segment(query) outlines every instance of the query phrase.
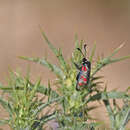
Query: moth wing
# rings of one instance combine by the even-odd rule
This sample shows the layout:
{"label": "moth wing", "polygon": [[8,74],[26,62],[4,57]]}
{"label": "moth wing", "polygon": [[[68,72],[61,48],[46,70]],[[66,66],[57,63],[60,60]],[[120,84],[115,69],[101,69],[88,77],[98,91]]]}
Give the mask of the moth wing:
{"label": "moth wing", "polygon": [[89,62],[87,62],[88,71],[87,72],[87,84],[89,82],[91,69],[91,63]]}
{"label": "moth wing", "polygon": [[80,72],[79,72],[76,78],[77,82],[78,81],[80,74]]}

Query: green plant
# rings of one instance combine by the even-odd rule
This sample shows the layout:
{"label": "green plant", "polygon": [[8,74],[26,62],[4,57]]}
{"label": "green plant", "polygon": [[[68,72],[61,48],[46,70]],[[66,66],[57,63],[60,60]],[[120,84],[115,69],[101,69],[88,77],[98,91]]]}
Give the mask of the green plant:
{"label": "green plant", "polygon": [[[104,77],[100,76],[96,76],[96,73],[101,70],[104,66],[130,58],[130,56],[126,56],[119,58],[113,58],[118,51],[122,48],[124,44],[120,45],[117,49],[116,48],[110,56],[103,58],[99,57],[95,63],[93,63],[93,58],[95,54],[96,45],[95,44],[93,48],[91,54],[89,58],[92,64],[92,68],[89,85],[84,89],[78,93],[75,89],[76,83],[76,79],[77,71],[75,66],[74,63],[75,62],[80,64],[82,60],[82,55],[75,49],[79,47],[81,50],[84,42],[84,41],[79,42],[77,38],[76,37],[75,44],[75,48],[71,58],[69,62],[67,62],[64,58],[62,54],[62,50],[60,49],[56,49],[51,43],[48,39],[43,31],[41,30],[43,38],[44,38],[49,47],[56,56],[60,64],[57,66],[54,64],[50,63],[47,59],[43,58],[36,58],[20,57],[20,58],[38,63],[46,67],[52,71],[57,77],[57,81],[53,84],[57,86],[57,91],[54,91],[53,89],[43,86],[39,88],[39,92],[48,95],[48,91],[50,93],[52,98],[57,97],[62,97],[62,99],[60,103],[62,107],[58,111],[57,116],[57,120],[61,129],[67,129],[65,130],[73,129],[75,130],[76,128],[81,129],[94,129],[99,123],[92,120],[91,116],[89,115],[89,111],[90,111],[96,108],[96,106],[89,106],[89,103],[95,101],[103,101],[108,113],[109,117],[110,117],[111,127],[113,130],[118,129],[123,129],[130,118],[130,114],[129,113],[130,109],[129,105],[124,111],[124,107],[119,111],[117,111],[117,107],[118,106],[114,105],[114,109],[115,111],[112,110],[111,105],[109,101],[110,100],[116,101],[117,99],[124,100],[130,100],[130,95],[126,92],[110,91],[109,93],[106,89],[103,89],[103,82],[100,80]],[[118,120],[120,116],[121,120]],[[87,122],[89,121],[90,123]]]}
{"label": "green plant", "polygon": [[[48,87],[41,85],[39,81],[35,84],[31,82],[28,78],[17,80],[17,79],[20,76],[16,75],[17,78],[13,77],[13,85],[9,85],[5,87],[1,84],[0,88],[6,92],[8,92],[12,100],[9,102],[2,98],[0,101],[3,106],[10,114],[9,120],[4,120],[0,123],[7,123],[11,125],[10,121],[14,121],[18,126],[17,130],[21,127],[24,129],[38,129],[42,129],[42,125],[46,123],[46,121],[50,120],[55,118],[59,125],[59,129],[64,130],[71,130],[88,129],[92,130],[98,127],[101,123],[96,121],[90,114],[89,112],[98,107],[94,105],[90,107],[90,103],[97,101],[102,101],[107,110],[111,125],[111,129],[116,130],[123,130],[130,119],[130,107],[129,103],[130,99],[130,95],[127,90],[123,92],[113,91],[107,91],[106,86],[103,90],[104,84],[102,80],[103,76],[96,76],[97,72],[101,70],[104,66],[130,58],[130,56],[127,56],[119,58],[113,58],[118,51],[122,48],[124,44],[120,45],[117,49],[116,48],[110,56],[103,58],[99,57],[94,63],[93,58],[95,54],[96,45],[95,44],[92,50],[89,59],[92,64],[92,69],[90,77],[90,81],[88,85],[84,89],[79,92],[75,90],[77,70],[74,64],[74,62],[81,64],[82,59],[82,55],[78,52],[76,48],[82,48],[84,41],[78,41],[76,36],[75,43],[75,47],[71,57],[69,61],[65,60],[62,54],[62,49],[56,49],[51,43],[48,39],[43,31],[41,29],[42,35],[49,47],[56,56],[59,62],[59,66],[51,63],[45,58],[37,58],[19,57],[25,60],[32,61],[40,64],[46,67],[52,71],[57,77],[53,85],[57,87],[57,90],[52,89],[49,82]],[[25,105],[25,107],[27,102],[29,108],[25,116],[23,112],[24,119],[19,117],[22,106],[17,109],[15,108],[19,101],[17,98],[14,98],[24,94],[29,94],[30,100],[26,99],[27,96],[20,100],[22,102],[20,105]],[[39,113],[47,106],[52,103],[58,101],[59,105],[55,110],[57,112],[47,115],[43,115],[43,117],[39,117]],[[37,92],[42,94],[48,96],[48,101],[44,104],[36,98],[31,95],[32,91],[35,96]],[[120,107],[116,104],[117,100],[121,100],[124,101],[124,106]],[[19,121],[15,121],[14,115],[17,115]],[[20,121],[22,120],[23,124],[21,125],[16,123]],[[32,111],[36,113],[33,117]],[[25,119],[30,119],[26,123]],[[113,105],[111,104],[111,100],[113,101]],[[31,104],[34,104],[32,108]],[[14,125],[10,127],[14,128]],[[18,111],[16,113],[15,109]],[[24,111],[24,109],[21,110]],[[28,125],[25,124],[28,123]]]}
{"label": "green plant", "polygon": [[[125,127],[128,122],[130,119],[130,94],[129,94],[127,95],[127,90],[124,94],[125,97],[126,95],[125,99],[122,99],[123,103],[122,109],[121,107],[120,107],[116,101],[116,99],[113,99],[113,107],[112,109],[112,104],[110,104],[110,101],[106,93],[106,99],[103,100],[104,103],[106,107],[110,120],[111,124],[111,128],[114,130],[125,130]],[[128,96],[129,95],[129,98]]]}
{"label": "green plant", "polygon": [[7,119],[0,120],[0,124],[7,124],[14,130],[40,130],[46,122],[55,118],[55,112],[51,113],[48,113],[48,110],[43,116],[41,113],[43,109],[44,109],[53,103],[59,100],[60,99],[56,98],[51,100],[46,101],[48,102],[43,103],[43,101],[45,98],[45,96],[43,96],[39,98],[37,94],[37,90],[40,85],[40,80],[39,80],[33,85],[31,84],[29,80],[29,76],[23,77],[18,73],[16,72],[11,72],[10,74],[10,78],[7,86],[0,85],[0,87],[4,92],[8,93],[8,97],[7,99],[3,99],[5,98],[1,96],[0,99],[0,103],[5,109],[8,113],[9,114],[9,118]]}

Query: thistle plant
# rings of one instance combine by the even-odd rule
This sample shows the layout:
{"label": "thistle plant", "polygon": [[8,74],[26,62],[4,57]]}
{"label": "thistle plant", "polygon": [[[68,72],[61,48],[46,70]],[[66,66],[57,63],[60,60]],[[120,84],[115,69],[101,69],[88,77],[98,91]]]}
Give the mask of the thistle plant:
{"label": "thistle plant", "polygon": [[57,101],[57,99],[50,100],[44,103],[43,102],[44,98],[45,100],[45,96],[43,96],[39,98],[37,94],[37,90],[40,85],[40,80],[39,80],[33,85],[31,84],[29,80],[29,76],[23,77],[17,72],[11,72],[10,74],[10,78],[8,82],[8,85],[6,86],[1,85],[0,88],[1,90],[2,88],[3,92],[8,93],[8,97],[6,100],[5,98],[1,96],[0,99],[0,103],[8,113],[9,114],[9,118],[7,119],[0,120],[0,125],[7,124],[14,130],[41,130],[43,126],[46,122],[55,118],[55,112],[51,113],[46,112],[44,115],[41,113],[43,109],[44,109],[50,105],[51,104]]}
{"label": "thistle plant", "polygon": [[[49,62],[47,59],[43,58],[39,58],[19,57],[25,60],[32,61],[40,64],[46,67],[54,73],[57,77],[54,84],[57,88],[56,92],[52,88],[48,88],[44,86],[39,87],[39,92],[44,93],[42,94],[48,95],[48,90],[50,94],[51,92],[51,98],[57,97],[61,97],[62,100],[60,101],[61,109],[58,111],[57,116],[57,120],[59,124],[59,128],[64,129],[73,129],[75,130],[76,128],[81,129],[94,129],[99,123],[94,121],[90,121],[91,117],[88,112],[96,108],[96,106],[89,106],[89,103],[95,101],[102,101],[104,104],[107,110],[109,117],[110,117],[111,127],[114,130],[117,128],[120,129],[125,128],[125,126],[129,120],[130,116],[129,112],[130,108],[129,105],[126,110],[125,112],[124,107],[118,111],[117,112],[117,107],[118,106],[114,105],[114,109],[115,111],[112,110],[109,100],[113,100],[115,101],[119,99],[121,100],[125,100],[129,101],[130,100],[130,96],[127,92],[123,92],[113,91],[108,92],[106,88],[103,89],[104,85],[101,79],[104,77],[100,76],[96,76],[97,72],[101,70],[104,66],[130,58],[130,56],[126,56],[118,58],[113,58],[118,51],[122,48],[124,44],[120,45],[117,49],[116,48],[110,56],[103,58],[98,58],[96,62],[94,64],[93,62],[93,58],[95,54],[96,45],[95,44],[90,55],[89,59],[92,64],[92,68],[90,77],[90,81],[88,85],[82,90],[78,92],[75,88],[76,84],[76,80],[77,70],[74,64],[74,62],[79,63],[79,66],[82,60],[82,56],[76,48],[80,48],[82,50],[83,45],[84,41],[79,42],[77,38],[76,37],[75,43],[75,47],[69,62],[66,61],[63,56],[62,51],[61,49],[56,49],[53,45],[48,39],[44,32],[43,32],[41,28],[42,35],[49,47],[55,55],[57,58],[59,62],[59,66],[56,65]],[[119,118],[120,116],[121,120],[119,122]],[[90,123],[87,122],[89,121]]]}
{"label": "thistle plant", "polygon": [[[107,91],[107,86],[106,88],[102,80],[103,76],[97,76],[97,72],[106,66],[110,64],[114,63],[130,58],[130,56],[126,56],[118,58],[113,58],[123,46],[125,44],[122,44],[116,49],[107,57],[103,58],[99,57],[94,63],[93,60],[95,55],[96,45],[92,48],[89,59],[92,65],[92,69],[91,71],[89,84],[80,91],[76,91],[75,86],[76,88],[76,77],[78,72],[76,68],[74,62],[81,66],[82,59],[83,57],[80,52],[76,49],[78,48],[82,49],[84,42],[82,39],[79,43],[77,36],[75,42],[75,47],[71,57],[69,61],[64,59],[61,49],[56,49],[53,45],[48,39],[44,32],[43,32],[41,28],[42,35],[46,42],[49,47],[55,55],[59,62],[59,66],[51,63],[45,58],[38,58],[26,57],[22,56],[19,58],[41,64],[46,67],[54,73],[57,77],[53,85],[56,89],[55,91],[48,82],[48,88],[44,85],[40,84],[40,81],[33,83],[27,78],[21,78],[17,73],[13,78],[13,82],[11,81],[8,86],[1,85],[0,88],[9,94],[11,100],[6,100],[1,97],[0,102],[5,109],[9,112],[9,119],[1,121],[1,123],[6,123],[10,125],[14,129],[42,129],[42,127],[48,120],[55,119],[58,123],[59,129],[64,130],[79,130],[79,129],[83,130],[88,129],[92,130],[97,128],[100,123],[95,120],[91,116],[90,112],[98,107],[94,105],[93,106],[89,104],[95,101],[99,101],[103,102],[108,114],[110,121],[110,128],[114,130],[123,130],[130,119],[130,105],[129,103],[130,99],[130,95],[128,91],[120,92],[115,90]],[[46,114],[41,117],[39,115],[43,109],[54,102],[58,102],[58,106],[55,110],[55,112],[50,114]],[[48,96],[48,102],[44,103],[36,97],[36,93],[40,93],[44,96]],[[122,107],[117,105],[117,100],[122,100],[124,104]]]}

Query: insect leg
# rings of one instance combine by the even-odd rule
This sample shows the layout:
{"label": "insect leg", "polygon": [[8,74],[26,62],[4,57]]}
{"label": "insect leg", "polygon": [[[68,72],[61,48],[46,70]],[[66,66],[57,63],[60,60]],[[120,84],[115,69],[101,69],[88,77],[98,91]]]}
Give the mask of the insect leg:
{"label": "insect leg", "polygon": [[79,70],[82,69],[74,62],[73,62],[76,68]]}

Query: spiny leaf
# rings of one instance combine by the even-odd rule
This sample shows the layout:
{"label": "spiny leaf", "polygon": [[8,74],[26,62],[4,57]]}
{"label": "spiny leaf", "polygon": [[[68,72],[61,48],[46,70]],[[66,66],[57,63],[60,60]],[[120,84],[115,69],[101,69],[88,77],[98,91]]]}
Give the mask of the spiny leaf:
{"label": "spiny leaf", "polygon": [[[109,92],[105,93],[107,92],[101,92],[94,95],[89,98],[87,102],[99,100],[103,100],[112,99],[130,99],[130,95],[129,97],[125,92],[120,92],[113,91]],[[107,93],[107,98],[106,96]]]}
{"label": "spiny leaf", "polygon": [[48,61],[43,58],[42,59],[38,58],[32,58],[21,56],[20,57],[20,58],[26,60],[35,62],[45,66],[48,68],[58,76],[61,78],[65,77],[64,76],[63,71],[58,67],[54,64],[49,63]]}
{"label": "spiny leaf", "polygon": [[122,43],[119,47],[117,47],[109,57],[110,58],[114,56],[125,44],[126,43]]}
{"label": "spiny leaf", "polygon": [[39,112],[46,107],[53,103],[61,100],[63,98],[59,97],[57,98],[56,98],[47,102],[47,103],[42,104],[36,108],[36,109],[33,114],[36,115],[37,115],[38,111]]}
{"label": "spiny leaf", "polygon": [[56,118],[55,112],[46,116],[42,117],[41,118],[40,120],[41,124],[45,123],[51,120]]}
{"label": "spiny leaf", "polygon": [[90,111],[95,109],[99,107],[100,106],[91,106],[87,108],[87,111]]}
{"label": "spiny leaf", "polygon": [[31,91],[30,94],[31,95],[29,99],[32,100],[34,97],[36,93],[38,88],[40,85],[40,79],[39,79],[34,86],[33,86]]}
{"label": "spiny leaf", "polygon": [[[52,87],[48,88],[47,87],[43,85],[39,85],[37,89],[37,93],[38,92],[45,95],[50,96],[52,99],[55,98],[59,97],[59,94],[55,93],[57,92],[53,90],[50,88]],[[29,82],[31,86],[29,87],[33,87],[34,86],[33,82],[32,84],[30,80]],[[48,94],[52,93],[51,94],[51,95]]]}
{"label": "spiny leaf", "polygon": [[128,122],[130,119],[130,105],[128,108],[124,108],[123,110],[122,121],[121,119],[119,130],[123,130],[121,129],[125,128],[125,126]]}
{"label": "spiny leaf", "polygon": [[108,99],[107,99],[103,100],[103,101],[106,107],[107,111],[108,112],[111,123],[112,130],[114,127],[114,116],[113,111],[111,107],[110,103]]}
{"label": "spiny leaf", "polygon": [[50,80],[48,80],[48,102],[50,100],[51,96],[51,89]]}
{"label": "spiny leaf", "polygon": [[96,45],[95,43],[92,49],[91,56],[90,55],[89,60],[91,63],[95,54],[96,46]]}
{"label": "spiny leaf", "polygon": [[[37,91],[48,96],[48,91],[51,91],[50,93],[52,94],[50,95],[52,99],[53,98],[59,97],[59,94],[56,93],[56,91],[54,91],[50,88],[48,88],[43,85],[42,85],[38,87]],[[50,89],[51,89],[52,90],[50,90]]]}
{"label": "spiny leaf", "polygon": [[96,77],[92,77],[91,81],[93,81],[104,78],[104,76],[94,76]]}
{"label": "spiny leaf", "polygon": [[[59,97],[59,95],[55,92],[57,91],[54,91],[50,88],[48,88],[43,85],[39,85],[37,89],[37,93],[38,92],[45,95],[49,96],[48,93],[49,95],[49,91],[52,91],[50,93],[52,94],[50,95],[52,99],[53,98]],[[10,93],[13,89],[13,87],[7,86],[9,87],[5,86],[0,86],[0,89],[5,91],[6,93],[6,91]],[[16,90],[23,90],[23,88],[21,87],[15,87]],[[32,89],[34,85],[30,82],[31,84],[30,88],[31,87],[30,89]]]}
{"label": "spiny leaf", "polygon": [[62,55],[62,53],[59,53],[59,52],[48,39],[46,35],[43,31],[41,27],[40,28],[42,35],[49,47],[57,57],[59,61],[64,68],[66,68],[66,63]]}
{"label": "spiny leaf", "polygon": [[100,86],[98,85],[105,83],[101,81],[98,82],[93,83],[92,82],[91,87]]}
{"label": "spiny leaf", "polygon": [[97,64],[91,76],[92,77],[100,70],[105,66],[109,64],[110,64],[121,61],[127,59],[129,59],[130,57],[130,56],[124,56],[124,57],[113,59],[111,59],[108,57],[101,60],[100,63]]}
{"label": "spiny leaf", "polygon": [[3,107],[3,109],[4,107],[6,111],[9,112],[10,115],[12,115],[12,109],[11,104],[6,100],[2,98],[4,97],[0,97],[0,103]]}
{"label": "spiny leaf", "polygon": [[[38,128],[38,130],[40,130],[42,129],[43,124],[44,124],[49,121],[56,118],[56,116],[55,112],[51,114],[44,116],[46,115],[43,116],[33,124],[32,128],[34,129]],[[41,128],[41,129],[40,129],[40,128]]]}
{"label": "spiny leaf", "polygon": [[130,55],[126,56],[119,58],[113,59],[112,58],[111,63],[117,62],[128,59],[130,58]]}
{"label": "spiny leaf", "polygon": [[4,125],[9,123],[9,120],[0,120],[0,125]]}
{"label": "spiny leaf", "polygon": [[99,61],[101,62],[98,62],[91,76],[92,77],[102,68],[107,65],[113,63],[118,62],[123,60],[128,59],[130,58],[130,55],[118,58],[112,59],[111,59],[124,45],[125,44],[121,44],[117,49],[115,49],[113,53],[109,56],[101,60]]}

